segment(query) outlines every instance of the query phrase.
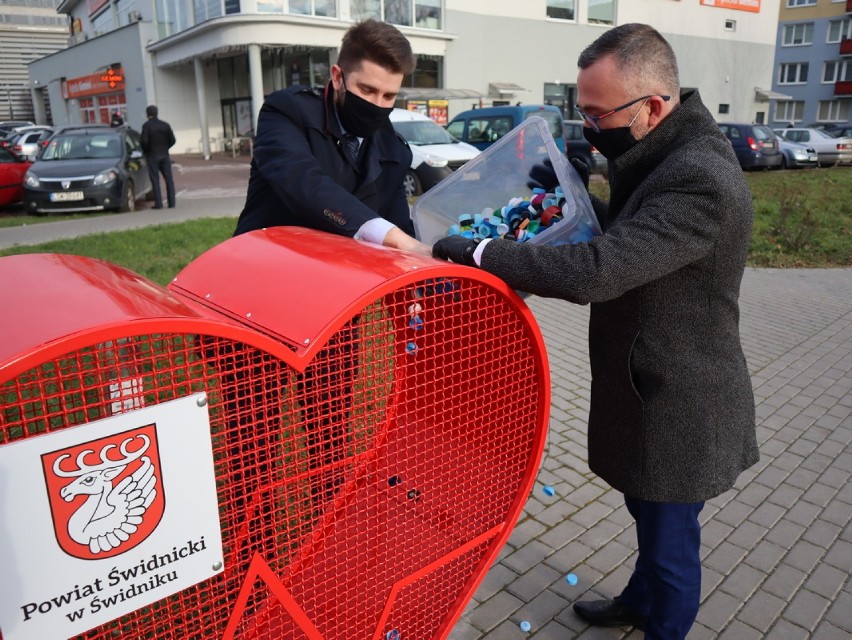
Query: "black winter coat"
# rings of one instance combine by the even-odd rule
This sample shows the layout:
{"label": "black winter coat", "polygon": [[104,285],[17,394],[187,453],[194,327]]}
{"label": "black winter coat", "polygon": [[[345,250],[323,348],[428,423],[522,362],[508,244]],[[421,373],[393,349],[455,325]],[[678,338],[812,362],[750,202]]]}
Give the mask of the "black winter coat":
{"label": "black winter coat", "polygon": [[324,94],[305,87],[292,87],[269,94],[260,112],[246,201],[234,235],[270,226],[301,226],[352,237],[364,223],[380,215],[413,237],[414,231],[402,180],[411,163],[412,153],[406,142],[397,134],[389,122],[363,141],[357,163],[349,159],[341,145],[341,132],[332,104],[333,90],[329,84]]}
{"label": "black winter coat", "polygon": [[681,104],[642,141],[610,164],[611,199],[608,205],[598,201],[595,207],[604,233],[587,244],[547,247],[493,240],[484,248],[481,266],[517,289],[592,305],[589,338],[592,378],[588,440],[590,469],[616,489],[638,499],[666,502],[703,502],[731,488],[741,472],[758,461],[753,393],[738,330],[738,295],[747,254],[753,216],[751,194],[731,147],[696,92],[683,95]]}
{"label": "black winter coat", "polygon": [[140,139],[141,146],[147,157],[156,159],[168,157],[170,148],[175,144],[176,140],[172,129],[168,123],[156,118],[149,118],[143,125],[141,130]]}

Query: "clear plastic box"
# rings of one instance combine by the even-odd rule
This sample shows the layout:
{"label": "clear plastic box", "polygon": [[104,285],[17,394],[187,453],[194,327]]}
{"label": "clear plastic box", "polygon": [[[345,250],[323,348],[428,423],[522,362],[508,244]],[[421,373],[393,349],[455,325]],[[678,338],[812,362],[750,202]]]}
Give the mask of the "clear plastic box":
{"label": "clear plastic box", "polygon": [[448,235],[451,227],[458,224],[461,215],[489,215],[489,210],[500,210],[516,197],[527,201],[534,195],[528,184],[532,168],[550,159],[565,197],[565,202],[562,208],[563,219],[524,240],[536,244],[545,243],[551,245],[584,242],[601,233],[588,193],[575,169],[557,147],[544,120],[538,117],[530,117],[479,155],[420,197],[411,212],[417,239],[429,245]]}

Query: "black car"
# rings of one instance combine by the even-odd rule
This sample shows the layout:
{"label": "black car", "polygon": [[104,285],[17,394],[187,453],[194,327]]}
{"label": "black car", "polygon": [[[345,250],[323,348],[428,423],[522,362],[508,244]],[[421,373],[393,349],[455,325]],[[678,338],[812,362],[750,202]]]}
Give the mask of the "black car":
{"label": "black car", "polygon": [[742,169],[764,169],[773,168],[780,169],[784,158],[779,146],[776,134],[766,125],[747,123],[721,123],[717,125],[730,141]]}
{"label": "black car", "polygon": [[152,190],[146,162],[141,146],[139,133],[129,127],[115,128],[104,125],[92,125],[59,131],[52,136],[36,161],[26,174],[24,182],[24,211],[37,214],[114,210],[123,212],[135,210],[135,201]]}

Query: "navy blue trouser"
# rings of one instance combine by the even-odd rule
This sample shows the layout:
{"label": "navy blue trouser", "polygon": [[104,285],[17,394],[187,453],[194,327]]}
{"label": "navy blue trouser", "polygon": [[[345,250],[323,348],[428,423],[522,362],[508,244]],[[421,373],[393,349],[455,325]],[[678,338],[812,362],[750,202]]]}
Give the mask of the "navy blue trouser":
{"label": "navy blue trouser", "polygon": [[175,188],[172,171],[171,160],[169,156],[157,158],[148,158],[148,171],[151,182],[155,206],[159,208],[163,207],[162,194],[160,184],[160,174],[162,174],[165,182],[168,207],[175,207]]}
{"label": "navy blue trouser", "polygon": [[651,502],[625,496],[625,503],[636,524],[639,553],[632,576],[619,599],[632,609],[646,616],[644,632],[646,640],[683,640],[696,619],[699,606],[701,585],[700,526],[698,516],[705,503],[671,503]]}

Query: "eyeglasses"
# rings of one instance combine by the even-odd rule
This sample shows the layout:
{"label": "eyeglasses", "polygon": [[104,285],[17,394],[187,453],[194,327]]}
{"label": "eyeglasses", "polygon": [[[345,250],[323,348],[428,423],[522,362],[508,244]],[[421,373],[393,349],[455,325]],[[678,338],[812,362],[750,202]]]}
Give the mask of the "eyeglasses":
{"label": "eyeglasses", "polygon": [[[631,106],[641,101],[654,97],[659,94],[650,94],[631,101],[610,111],[600,115],[594,115],[588,114],[581,109],[580,106],[575,104],[574,108],[587,125],[596,132],[600,132],[599,121]],[[668,102],[672,96],[664,95],[658,95],[662,100]]]}

